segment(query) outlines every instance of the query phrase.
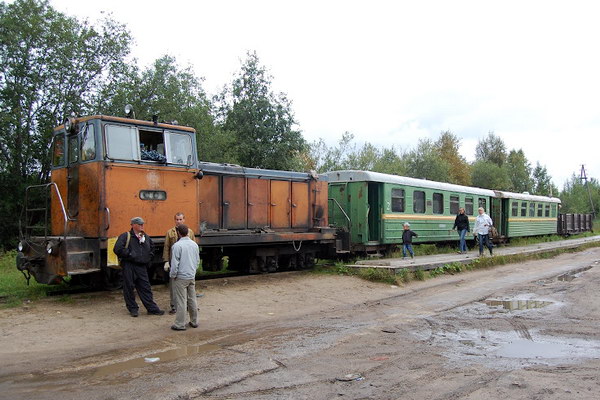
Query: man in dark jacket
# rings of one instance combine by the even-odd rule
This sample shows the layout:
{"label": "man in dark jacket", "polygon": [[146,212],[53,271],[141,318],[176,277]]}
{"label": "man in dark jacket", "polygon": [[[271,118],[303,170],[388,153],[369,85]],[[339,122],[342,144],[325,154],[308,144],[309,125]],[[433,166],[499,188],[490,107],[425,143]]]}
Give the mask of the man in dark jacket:
{"label": "man in dark jacket", "polygon": [[120,235],[115,243],[114,250],[115,254],[120,258],[123,272],[123,293],[126,306],[132,317],[138,317],[139,313],[139,307],[135,300],[134,288],[136,289],[139,296],[148,313],[152,315],[163,315],[164,311],[160,309],[154,301],[148,275],[147,268],[152,259],[153,250],[153,244],[151,239],[144,231],[144,220],[140,217],[131,218],[131,230]]}
{"label": "man in dark jacket", "polygon": [[465,208],[460,208],[458,213],[455,219],[454,225],[452,229],[456,229],[459,234],[459,253],[463,254],[468,251],[465,238],[467,233],[470,229],[469,221],[468,217],[465,213]]}

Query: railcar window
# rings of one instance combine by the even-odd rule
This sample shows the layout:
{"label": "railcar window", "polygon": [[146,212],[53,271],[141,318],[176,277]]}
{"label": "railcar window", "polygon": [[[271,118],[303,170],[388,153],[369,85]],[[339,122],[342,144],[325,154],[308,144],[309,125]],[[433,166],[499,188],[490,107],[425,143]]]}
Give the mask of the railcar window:
{"label": "railcar window", "polygon": [[405,210],[405,194],[404,189],[392,189],[392,193],[391,195],[392,197],[391,202],[392,212],[404,212]]}
{"label": "railcar window", "polygon": [[537,215],[538,217],[542,217],[543,211],[543,206],[542,204],[538,204],[538,210]]}
{"label": "railcar window", "polygon": [[421,191],[414,191],[413,196],[413,211],[416,213],[425,213],[425,192]]}
{"label": "railcar window", "polygon": [[171,132],[167,132],[166,135],[168,139],[167,142],[168,146],[167,157],[167,162],[176,164],[191,165],[193,160],[192,153],[192,143],[189,135]]}
{"label": "railcar window", "polygon": [[64,166],[65,160],[65,139],[63,134],[59,134],[54,137],[53,141],[52,158],[53,162],[53,166],[56,167]]}
{"label": "railcar window", "polygon": [[458,214],[459,206],[459,197],[457,196],[450,196],[450,213],[453,214]]}
{"label": "railcar window", "polygon": [[111,159],[124,160],[140,160],[140,147],[138,144],[138,140],[137,129],[134,127],[114,125],[106,125],[106,135],[107,157]]}
{"label": "railcar window", "polygon": [[77,135],[69,137],[68,142],[68,152],[69,164],[73,164],[78,162],[79,158],[78,137]]}
{"label": "railcar window", "polygon": [[479,198],[478,203],[479,204],[478,207],[483,208],[486,212],[488,211],[486,205],[486,199],[484,198]]}
{"label": "railcar window", "polygon": [[530,204],[529,202],[529,217],[535,217],[535,203],[531,202]]}
{"label": "railcar window", "polygon": [[547,204],[545,206],[545,217],[550,217],[550,206],[551,205]]}
{"label": "railcar window", "polygon": [[518,202],[513,202],[511,203],[512,207],[511,206],[512,211],[511,215],[514,217],[518,216]]}
{"label": "railcar window", "polygon": [[94,125],[88,124],[82,134],[82,138],[81,157],[82,161],[86,161],[95,159],[96,154],[95,137],[95,132]]}
{"label": "railcar window", "polygon": [[436,214],[443,214],[444,211],[443,194],[439,193],[433,193],[433,213]]}
{"label": "railcar window", "polygon": [[552,211],[552,215],[550,216],[555,217],[557,216],[557,208],[556,204],[553,204],[551,207]]}
{"label": "railcar window", "polygon": [[466,199],[465,197],[465,213],[468,215],[474,215],[473,200],[473,198],[471,198],[467,197]]}
{"label": "railcar window", "polygon": [[526,217],[527,215],[527,202],[522,202],[521,205],[521,217]]}

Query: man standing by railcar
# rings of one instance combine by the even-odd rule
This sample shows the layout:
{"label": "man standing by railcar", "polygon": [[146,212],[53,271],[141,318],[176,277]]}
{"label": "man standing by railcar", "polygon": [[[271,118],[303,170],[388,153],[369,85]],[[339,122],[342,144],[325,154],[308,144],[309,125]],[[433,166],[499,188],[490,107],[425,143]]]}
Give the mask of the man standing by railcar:
{"label": "man standing by railcar", "polygon": [[[177,212],[174,217],[175,221],[175,226],[166,233],[164,246],[163,251],[164,270],[168,273],[170,266],[171,255],[172,247],[178,240],[178,235],[176,229],[179,225],[185,224],[185,215],[181,212]],[[172,284],[169,281],[170,301],[170,309],[169,314],[175,314],[176,310]],[[196,240],[195,239],[193,231],[188,227],[189,236],[192,241]]]}
{"label": "man standing by railcar", "polygon": [[199,254],[199,247],[188,235],[188,226],[181,224],[176,227],[179,239],[172,247],[172,255],[170,269],[170,273],[171,283],[175,300],[176,314],[175,323],[170,328],[178,331],[185,330],[186,308],[189,313],[190,320],[188,325],[193,328],[198,328],[198,315],[195,286],[195,275],[200,261]]}
{"label": "man standing by railcar", "polygon": [[480,207],[478,210],[479,215],[476,218],[474,229],[474,234],[476,234],[478,238],[479,244],[479,256],[483,256],[483,246],[485,245],[489,248],[490,255],[493,255],[493,245],[489,237],[489,231],[493,224],[492,219],[485,212],[484,208]]}
{"label": "man standing by railcar", "polygon": [[149,281],[147,268],[152,259],[153,249],[153,243],[151,239],[144,231],[144,225],[145,221],[140,217],[135,217],[131,219],[131,230],[120,235],[115,243],[114,250],[115,254],[119,257],[123,272],[123,293],[126,306],[129,312],[132,317],[138,317],[139,313],[139,307],[135,299],[134,287],[147,311],[149,315],[163,315],[164,313],[158,306],[153,299],[152,290]]}
{"label": "man standing by railcar", "polygon": [[465,208],[459,208],[459,212],[456,217],[454,224],[453,229],[456,229],[459,234],[459,253],[463,254],[467,252],[466,240],[465,239],[466,235],[470,230],[469,221],[468,217],[465,213]]}

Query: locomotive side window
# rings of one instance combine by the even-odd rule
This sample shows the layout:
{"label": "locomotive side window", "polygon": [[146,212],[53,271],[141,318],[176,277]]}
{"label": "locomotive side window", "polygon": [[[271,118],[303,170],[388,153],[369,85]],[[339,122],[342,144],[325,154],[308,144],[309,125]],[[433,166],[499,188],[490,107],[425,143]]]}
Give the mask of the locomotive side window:
{"label": "locomotive side window", "polygon": [[155,131],[141,130],[140,128],[139,136],[141,159],[145,161],[166,162],[164,138],[162,131]]}
{"label": "locomotive side window", "polygon": [[511,203],[512,207],[511,208],[512,210],[511,215],[514,217],[518,216],[518,201],[517,203],[516,201]]}
{"label": "locomotive side window", "polygon": [[414,191],[413,196],[413,211],[416,213],[425,213],[425,192],[421,191]]}
{"label": "locomotive side window", "polygon": [[391,203],[392,212],[404,212],[405,208],[404,189],[392,189],[392,195],[391,193],[392,198]]}
{"label": "locomotive side window", "polygon": [[138,144],[138,139],[137,130],[135,127],[112,125],[106,125],[106,135],[107,157],[111,159],[124,160],[140,160],[140,147]]}
{"label": "locomotive side window", "polygon": [[73,164],[78,162],[79,158],[78,136],[71,136],[68,140],[68,154],[69,164]]}
{"label": "locomotive side window", "polygon": [[192,151],[192,143],[189,135],[171,132],[166,132],[167,142],[167,162],[170,163],[186,165],[191,165],[193,160]]}
{"label": "locomotive side window", "polygon": [[459,206],[459,197],[457,196],[450,196],[450,213],[453,214],[458,214]]}
{"label": "locomotive side window", "polygon": [[468,197],[466,198],[465,199],[465,214],[470,215],[474,215],[473,200],[473,198]]}
{"label": "locomotive side window", "polygon": [[530,204],[529,202],[529,217],[535,217],[535,203],[531,202]]}
{"label": "locomotive side window", "polygon": [[64,166],[65,160],[65,139],[63,133],[55,136],[53,140],[52,151],[52,166],[57,167]]}
{"label": "locomotive side window", "polygon": [[542,204],[538,204],[538,210],[537,215],[538,217],[542,217],[543,211],[543,206]]}
{"label": "locomotive side window", "polygon": [[436,214],[443,214],[444,208],[443,198],[443,194],[439,193],[434,193],[433,196],[433,213]]}
{"label": "locomotive side window", "polygon": [[527,202],[522,202],[521,205],[521,217],[526,217],[527,215]]}
{"label": "locomotive side window", "polygon": [[94,125],[89,124],[91,125],[87,125],[82,135],[81,153],[81,157],[82,161],[86,161],[95,159],[96,154],[95,137],[95,132]]}

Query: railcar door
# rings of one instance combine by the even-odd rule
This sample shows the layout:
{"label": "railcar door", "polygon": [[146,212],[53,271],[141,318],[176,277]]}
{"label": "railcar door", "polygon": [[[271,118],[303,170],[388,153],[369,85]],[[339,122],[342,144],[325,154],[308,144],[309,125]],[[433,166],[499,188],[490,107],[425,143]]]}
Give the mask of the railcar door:
{"label": "railcar door", "polygon": [[68,137],[68,154],[67,177],[67,211],[70,219],[76,219],[79,212],[79,160],[80,156],[79,151],[79,134],[73,134]]}
{"label": "railcar door", "polygon": [[369,241],[372,242],[379,242],[381,238],[380,231],[381,233],[381,218],[380,195],[379,190],[381,185],[375,182],[370,182],[368,185],[368,207]]}
{"label": "railcar door", "polygon": [[506,228],[505,224],[503,220],[503,199],[497,198],[492,198],[491,201],[490,217],[492,218],[493,223],[497,230],[499,235],[506,235]]}

